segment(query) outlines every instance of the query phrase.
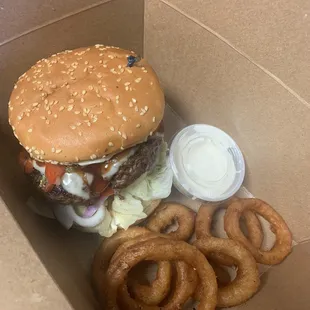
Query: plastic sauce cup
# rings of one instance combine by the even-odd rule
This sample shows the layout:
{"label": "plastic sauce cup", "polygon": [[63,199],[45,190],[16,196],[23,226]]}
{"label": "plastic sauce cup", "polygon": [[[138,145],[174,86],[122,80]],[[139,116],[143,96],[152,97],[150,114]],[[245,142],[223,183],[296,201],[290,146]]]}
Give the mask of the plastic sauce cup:
{"label": "plastic sauce cup", "polygon": [[233,196],[240,188],[243,182],[245,173],[245,165],[243,156],[238,146],[230,136],[218,128],[203,124],[196,124],[184,128],[174,136],[170,146],[169,160],[174,174],[173,181],[174,186],[183,194],[193,199],[199,199],[204,201],[215,202],[223,201]]}

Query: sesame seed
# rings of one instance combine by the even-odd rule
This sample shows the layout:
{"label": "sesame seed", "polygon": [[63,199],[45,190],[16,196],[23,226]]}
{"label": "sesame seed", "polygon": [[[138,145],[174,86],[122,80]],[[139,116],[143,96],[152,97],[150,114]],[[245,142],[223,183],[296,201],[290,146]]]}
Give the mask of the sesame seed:
{"label": "sesame seed", "polygon": [[125,86],[128,86],[132,83],[129,82],[124,83]]}
{"label": "sesame seed", "polygon": [[21,115],[17,117],[19,119],[17,120],[22,120],[23,116]]}
{"label": "sesame seed", "polygon": [[129,105],[129,107],[133,107],[133,104],[130,100]]}
{"label": "sesame seed", "polygon": [[124,115],[123,117],[123,120],[126,121],[127,121],[127,119]]}
{"label": "sesame seed", "polygon": [[63,111],[65,109],[64,106],[61,106],[59,109],[59,111]]}
{"label": "sesame seed", "polygon": [[132,102],[135,103],[138,101],[134,98],[132,98]]}
{"label": "sesame seed", "polygon": [[100,80],[98,80],[97,83],[100,84],[103,82]]}
{"label": "sesame seed", "polygon": [[12,112],[13,108],[11,105],[9,108]]}
{"label": "sesame seed", "polygon": [[120,96],[118,94],[116,97],[116,100],[119,100]]}
{"label": "sesame seed", "polygon": [[47,112],[49,116],[50,114],[51,116],[52,112],[50,110]]}
{"label": "sesame seed", "polygon": [[73,96],[77,96],[78,92],[76,90],[73,94]]}
{"label": "sesame seed", "polygon": [[107,144],[111,147],[113,147],[115,145],[111,142],[110,142]]}
{"label": "sesame seed", "polygon": [[62,152],[62,150],[61,149],[57,149],[54,151],[58,154]]}
{"label": "sesame seed", "polygon": [[128,85],[127,87],[126,85],[125,90],[128,91],[129,89]]}
{"label": "sesame seed", "polygon": [[41,153],[37,150],[35,150],[34,153],[38,155]]}
{"label": "sesame seed", "polygon": [[31,129],[28,129],[29,134],[30,133],[34,130],[30,128]]}
{"label": "sesame seed", "polygon": [[85,61],[85,65],[88,65],[90,63],[87,61]]}
{"label": "sesame seed", "polygon": [[119,78],[118,77],[117,82],[121,82],[121,78]]}
{"label": "sesame seed", "polygon": [[46,120],[46,117],[44,116],[39,117],[43,120]]}
{"label": "sesame seed", "polygon": [[74,130],[75,128],[76,130],[76,126],[72,125],[70,125],[70,128]]}
{"label": "sesame seed", "polygon": [[132,70],[127,68],[126,67],[126,71],[131,74],[132,72]]}
{"label": "sesame seed", "polygon": [[90,157],[90,159],[96,159],[98,157],[94,154],[93,153]]}
{"label": "sesame seed", "polygon": [[59,116],[56,114],[54,114],[54,118],[57,118]]}
{"label": "sesame seed", "polygon": [[67,109],[69,111],[71,111],[74,107],[74,105],[69,105]]}
{"label": "sesame seed", "polygon": [[122,115],[122,112],[120,111],[119,110],[118,115]]}
{"label": "sesame seed", "polygon": [[84,95],[88,92],[86,90],[82,90],[82,94]]}
{"label": "sesame seed", "polygon": [[46,124],[49,125],[50,123],[50,121],[48,120],[46,120]]}
{"label": "sesame seed", "polygon": [[151,132],[150,130],[150,136],[154,135],[153,134],[152,130]]}
{"label": "sesame seed", "polygon": [[138,124],[137,123],[136,128],[140,128],[141,126],[142,125]]}
{"label": "sesame seed", "polygon": [[48,99],[45,99],[44,102],[46,104],[48,104]]}
{"label": "sesame seed", "polygon": [[69,104],[74,103],[74,98],[73,100],[72,98],[68,100],[68,103],[71,103]]}
{"label": "sesame seed", "polygon": [[14,89],[18,88],[17,87],[17,85],[14,85]]}
{"label": "sesame seed", "polygon": [[86,68],[88,67],[84,68],[83,72],[87,72],[88,68]]}
{"label": "sesame seed", "polygon": [[81,98],[81,102],[84,102],[86,100],[83,98]]}
{"label": "sesame seed", "polygon": [[123,67],[120,65],[118,65],[118,68],[121,69]]}
{"label": "sesame seed", "polygon": [[105,64],[102,65],[104,66],[102,67],[107,68],[107,65]]}
{"label": "sesame seed", "polygon": [[119,131],[118,132],[118,133],[121,137],[122,133]]}
{"label": "sesame seed", "polygon": [[138,106],[135,106],[135,111],[138,112]]}
{"label": "sesame seed", "polygon": [[143,79],[142,78],[139,78],[135,79],[136,84],[137,83],[141,83],[139,82]]}
{"label": "sesame seed", "polygon": [[112,55],[108,55],[108,58],[112,59],[116,58]]}
{"label": "sesame seed", "polygon": [[125,140],[127,140],[127,136],[124,132],[122,136]]}
{"label": "sesame seed", "polygon": [[145,106],[144,110],[145,108],[145,111],[148,111],[148,106]]}
{"label": "sesame seed", "polygon": [[99,64],[102,64],[103,62],[103,60],[99,60]]}
{"label": "sesame seed", "polygon": [[88,88],[89,90],[93,90],[94,89],[92,85],[89,85]]}
{"label": "sesame seed", "polygon": [[111,125],[110,130],[114,132],[115,130],[116,129],[112,126]]}
{"label": "sesame seed", "polygon": [[74,112],[76,115],[80,114],[80,111],[76,111]]}
{"label": "sesame seed", "polygon": [[87,124],[90,128],[91,124],[89,121]]}
{"label": "sesame seed", "polygon": [[156,120],[156,118],[154,116],[152,120],[153,120],[154,123]]}
{"label": "sesame seed", "polygon": [[82,132],[78,132],[78,135],[81,136],[82,136]]}
{"label": "sesame seed", "polygon": [[107,91],[107,88],[105,87],[102,88],[104,89],[102,90]]}

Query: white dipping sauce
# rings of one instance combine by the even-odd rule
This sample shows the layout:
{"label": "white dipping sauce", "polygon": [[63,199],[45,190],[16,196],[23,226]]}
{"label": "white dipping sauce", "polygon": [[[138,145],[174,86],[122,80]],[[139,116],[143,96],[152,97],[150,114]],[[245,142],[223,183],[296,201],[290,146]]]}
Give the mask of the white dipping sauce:
{"label": "white dipping sauce", "polygon": [[193,198],[198,198],[208,201],[218,201],[226,199],[233,195],[241,186],[244,176],[244,161],[241,153],[234,141],[225,133],[218,128],[206,125],[192,125],[181,131],[173,140],[170,150],[170,160],[174,174],[174,185],[184,194]]}

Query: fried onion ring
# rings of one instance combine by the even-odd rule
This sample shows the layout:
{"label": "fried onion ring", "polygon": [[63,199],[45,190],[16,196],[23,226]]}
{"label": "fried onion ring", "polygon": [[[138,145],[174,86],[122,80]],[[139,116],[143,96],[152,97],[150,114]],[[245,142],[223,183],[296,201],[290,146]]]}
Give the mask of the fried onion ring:
{"label": "fried onion ring", "polygon": [[[196,270],[198,276],[201,284],[201,295],[200,302],[198,306],[198,310],[214,310],[217,303],[217,286],[215,274],[212,268],[202,253],[196,248],[184,242],[160,237],[138,243],[129,248],[116,258],[114,262],[110,264],[106,274],[104,286],[102,290],[106,304],[105,310],[114,310],[118,309],[117,300],[117,296],[119,291],[123,286],[126,280],[128,273],[133,266],[144,260],[158,261],[165,260],[182,260]],[[161,307],[157,306],[151,307],[147,306],[143,308],[131,308],[126,305],[120,305],[121,309],[146,309],[166,310],[164,305]]]}
{"label": "fried onion ring", "polygon": [[[236,278],[229,284],[218,289],[217,307],[230,307],[239,305],[245,302],[255,294],[259,287],[260,281],[259,274],[256,262],[254,258],[248,250],[247,250],[241,245],[235,241],[228,239],[223,239],[211,237],[199,239],[194,242],[194,245],[205,255],[209,257],[210,253],[222,253],[227,256],[231,257],[238,269]],[[201,297],[201,292],[197,295]]]}
{"label": "fried onion ring", "polygon": [[165,231],[169,225],[174,224],[175,220],[179,226],[176,231],[169,232],[167,235],[176,240],[182,240],[186,241],[191,237],[194,231],[195,225],[195,213],[188,208],[180,204],[168,202],[161,205],[153,214],[149,219],[145,227],[154,232],[166,233]]}
{"label": "fried onion ring", "polygon": [[[242,199],[232,203],[227,210],[224,219],[224,227],[227,234],[230,238],[240,242],[250,251],[256,260],[258,262],[262,264],[273,265],[281,263],[288,255],[291,251],[292,247],[292,235],[287,225],[282,217],[267,203],[259,199]],[[265,218],[271,225],[271,230],[276,234],[276,241],[272,249],[265,251],[257,248],[245,237],[240,229],[239,222],[240,217],[245,210],[251,210]]]}
{"label": "fried onion ring", "polygon": [[111,259],[118,247],[123,243],[129,240],[138,236],[145,235],[152,235],[154,234],[145,228],[141,227],[132,227],[127,230],[123,230],[119,231],[111,237],[104,240],[101,244],[99,248],[96,252],[93,261],[91,271],[93,285],[96,293],[101,304],[104,304],[104,300],[102,298],[102,288],[104,284],[104,277],[109,265]]}
{"label": "fried onion ring", "polygon": [[[223,208],[227,208],[227,204],[238,201],[237,197],[233,199],[226,203],[216,206],[209,204],[203,204],[200,208],[196,217],[195,233],[197,239],[203,238],[212,237],[211,231],[212,221],[214,215],[219,209]],[[242,215],[244,218],[248,233],[249,240],[255,247],[260,248],[263,241],[263,233],[261,223],[257,217],[252,211],[246,210]],[[230,257],[225,256],[221,253],[214,253],[209,257],[216,262],[228,266],[232,266],[233,262]]]}
{"label": "fried onion ring", "polygon": [[[134,281],[132,285],[128,285],[132,293],[134,298],[138,301],[147,305],[157,305],[163,301],[167,296],[170,290],[172,271],[171,263],[167,261],[158,261],[158,269],[157,273],[156,278],[150,285],[142,285]],[[125,242],[118,247],[115,253],[110,261],[111,264],[132,246],[138,243],[150,240],[151,239],[159,237],[159,234],[143,234]],[[121,298],[128,299],[128,293],[122,290]],[[130,301],[131,305],[134,302]]]}
{"label": "fried onion ring", "polygon": [[165,310],[174,310],[179,309],[180,305],[184,304],[188,301],[190,297],[192,297],[197,287],[198,279],[196,271],[189,265],[182,261],[176,261],[175,264],[176,273],[174,286],[172,290],[171,289],[171,294],[166,301],[162,303]]}

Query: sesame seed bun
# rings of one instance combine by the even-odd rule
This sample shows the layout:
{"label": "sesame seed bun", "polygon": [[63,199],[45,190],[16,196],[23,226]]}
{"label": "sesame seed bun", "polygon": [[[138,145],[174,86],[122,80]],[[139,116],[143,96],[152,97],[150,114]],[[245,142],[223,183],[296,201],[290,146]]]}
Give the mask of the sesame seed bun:
{"label": "sesame seed bun", "polygon": [[144,141],[156,130],[162,120],[164,111],[164,96],[157,77],[150,65],[143,58],[132,67],[127,67],[127,56],[136,54],[129,51],[101,45],[62,52],[37,62],[33,67],[21,76],[14,87],[9,104],[9,121],[17,138],[34,159],[41,161],[67,164],[99,159]]}

